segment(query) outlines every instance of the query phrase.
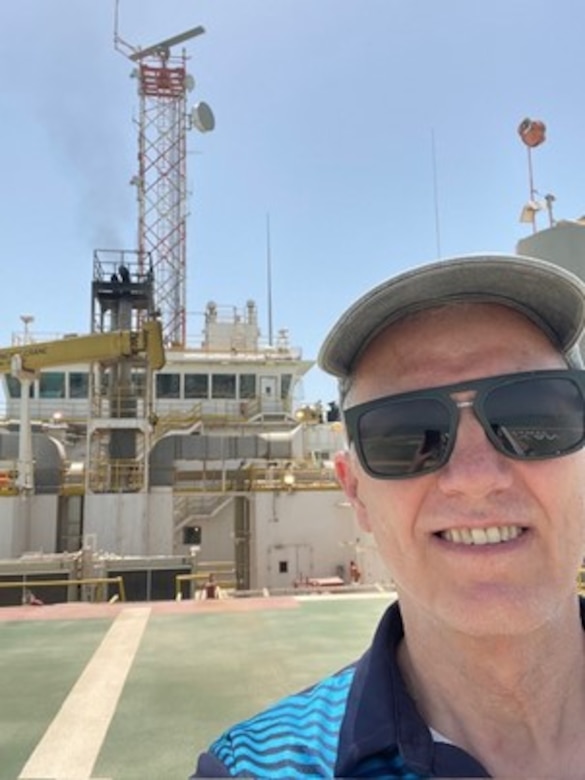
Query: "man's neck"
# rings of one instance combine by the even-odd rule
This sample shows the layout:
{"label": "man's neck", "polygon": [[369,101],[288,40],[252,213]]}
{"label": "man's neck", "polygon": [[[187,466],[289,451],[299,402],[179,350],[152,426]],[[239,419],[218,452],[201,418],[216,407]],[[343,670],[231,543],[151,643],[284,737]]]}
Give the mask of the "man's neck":
{"label": "man's neck", "polygon": [[[575,766],[585,764],[585,748],[580,725],[585,720],[585,635],[575,610],[568,607],[566,611],[560,611],[557,620],[528,635],[516,636],[474,637],[434,625],[430,628],[417,619],[411,626],[405,614],[406,637],[398,650],[398,661],[408,688],[427,724],[483,763],[493,776],[550,776],[575,776]],[[559,764],[563,760],[568,764],[564,772]]]}

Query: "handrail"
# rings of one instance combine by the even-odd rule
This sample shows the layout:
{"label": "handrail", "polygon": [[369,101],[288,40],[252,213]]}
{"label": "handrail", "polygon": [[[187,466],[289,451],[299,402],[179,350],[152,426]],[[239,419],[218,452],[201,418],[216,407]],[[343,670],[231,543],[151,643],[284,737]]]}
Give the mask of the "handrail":
{"label": "handrail", "polygon": [[0,588],[22,588],[24,594],[25,589],[30,589],[34,587],[61,586],[80,585],[85,585],[114,583],[118,584],[119,594],[121,602],[126,600],[125,588],[123,579],[120,575],[116,577],[90,578],[76,579],[42,580],[31,579],[27,580],[11,581],[4,581],[0,582]]}

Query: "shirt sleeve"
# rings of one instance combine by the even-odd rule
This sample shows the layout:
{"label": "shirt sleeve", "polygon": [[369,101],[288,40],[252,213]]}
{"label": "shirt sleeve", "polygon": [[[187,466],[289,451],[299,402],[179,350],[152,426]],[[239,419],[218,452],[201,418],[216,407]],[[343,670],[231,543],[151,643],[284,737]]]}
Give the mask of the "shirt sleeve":
{"label": "shirt sleeve", "polygon": [[197,778],[220,778],[231,777],[227,768],[216,756],[209,752],[204,752],[199,756],[194,774],[190,776],[189,780],[194,780]]}

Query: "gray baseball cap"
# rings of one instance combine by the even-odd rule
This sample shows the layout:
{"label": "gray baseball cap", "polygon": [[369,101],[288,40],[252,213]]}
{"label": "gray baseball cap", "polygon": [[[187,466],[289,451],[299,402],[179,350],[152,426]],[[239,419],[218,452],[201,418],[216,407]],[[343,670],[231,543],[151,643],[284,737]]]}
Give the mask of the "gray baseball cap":
{"label": "gray baseball cap", "polygon": [[420,266],[390,278],[363,295],[343,313],[324,340],[318,358],[318,364],[325,371],[341,378],[349,375],[362,351],[380,331],[411,313],[452,302],[499,303],[521,312],[543,330],[565,355],[572,366],[582,366],[582,361],[577,344],[585,328],[585,283],[572,273],[553,263],[528,257],[498,254],[479,254],[447,259]]}

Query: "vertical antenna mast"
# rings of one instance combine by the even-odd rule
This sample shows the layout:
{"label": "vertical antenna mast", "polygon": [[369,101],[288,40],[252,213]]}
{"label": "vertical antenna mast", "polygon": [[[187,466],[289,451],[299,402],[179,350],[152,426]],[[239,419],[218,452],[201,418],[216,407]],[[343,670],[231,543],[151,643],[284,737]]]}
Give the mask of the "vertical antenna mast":
{"label": "vertical antenna mast", "polygon": [[433,185],[434,212],[435,218],[435,227],[436,243],[437,257],[440,258],[442,253],[441,248],[440,218],[439,211],[438,177],[437,172],[436,146],[434,129],[431,129],[431,145],[432,163]]}
{"label": "vertical antenna mast", "polygon": [[199,26],[145,48],[134,47],[122,40],[118,33],[118,0],[116,0],[114,41],[116,49],[138,65],[132,75],[137,79],[140,101],[138,171],[131,181],[137,188],[139,271],[153,273],[156,305],[160,311],[165,343],[170,346],[184,347],[186,342],[186,221],[187,217],[186,132],[194,127],[201,132],[213,130],[215,123],[213,113],[206,103],[200,102],[187,115],[187,94],[194,86],[194,80],[187,72],[185,51],[179,56],[171,56],[172,47],[205,33],[204,27]]}
{"label": "vertical antenna mast", "polygon": [[269,346],[273,346],[273,331],[272,308],[272,280],[271,257],[271,246],[270,223],[270,217],[267,213],[266,220],[267,259],[267,284],[268,306],[268,330]]}

